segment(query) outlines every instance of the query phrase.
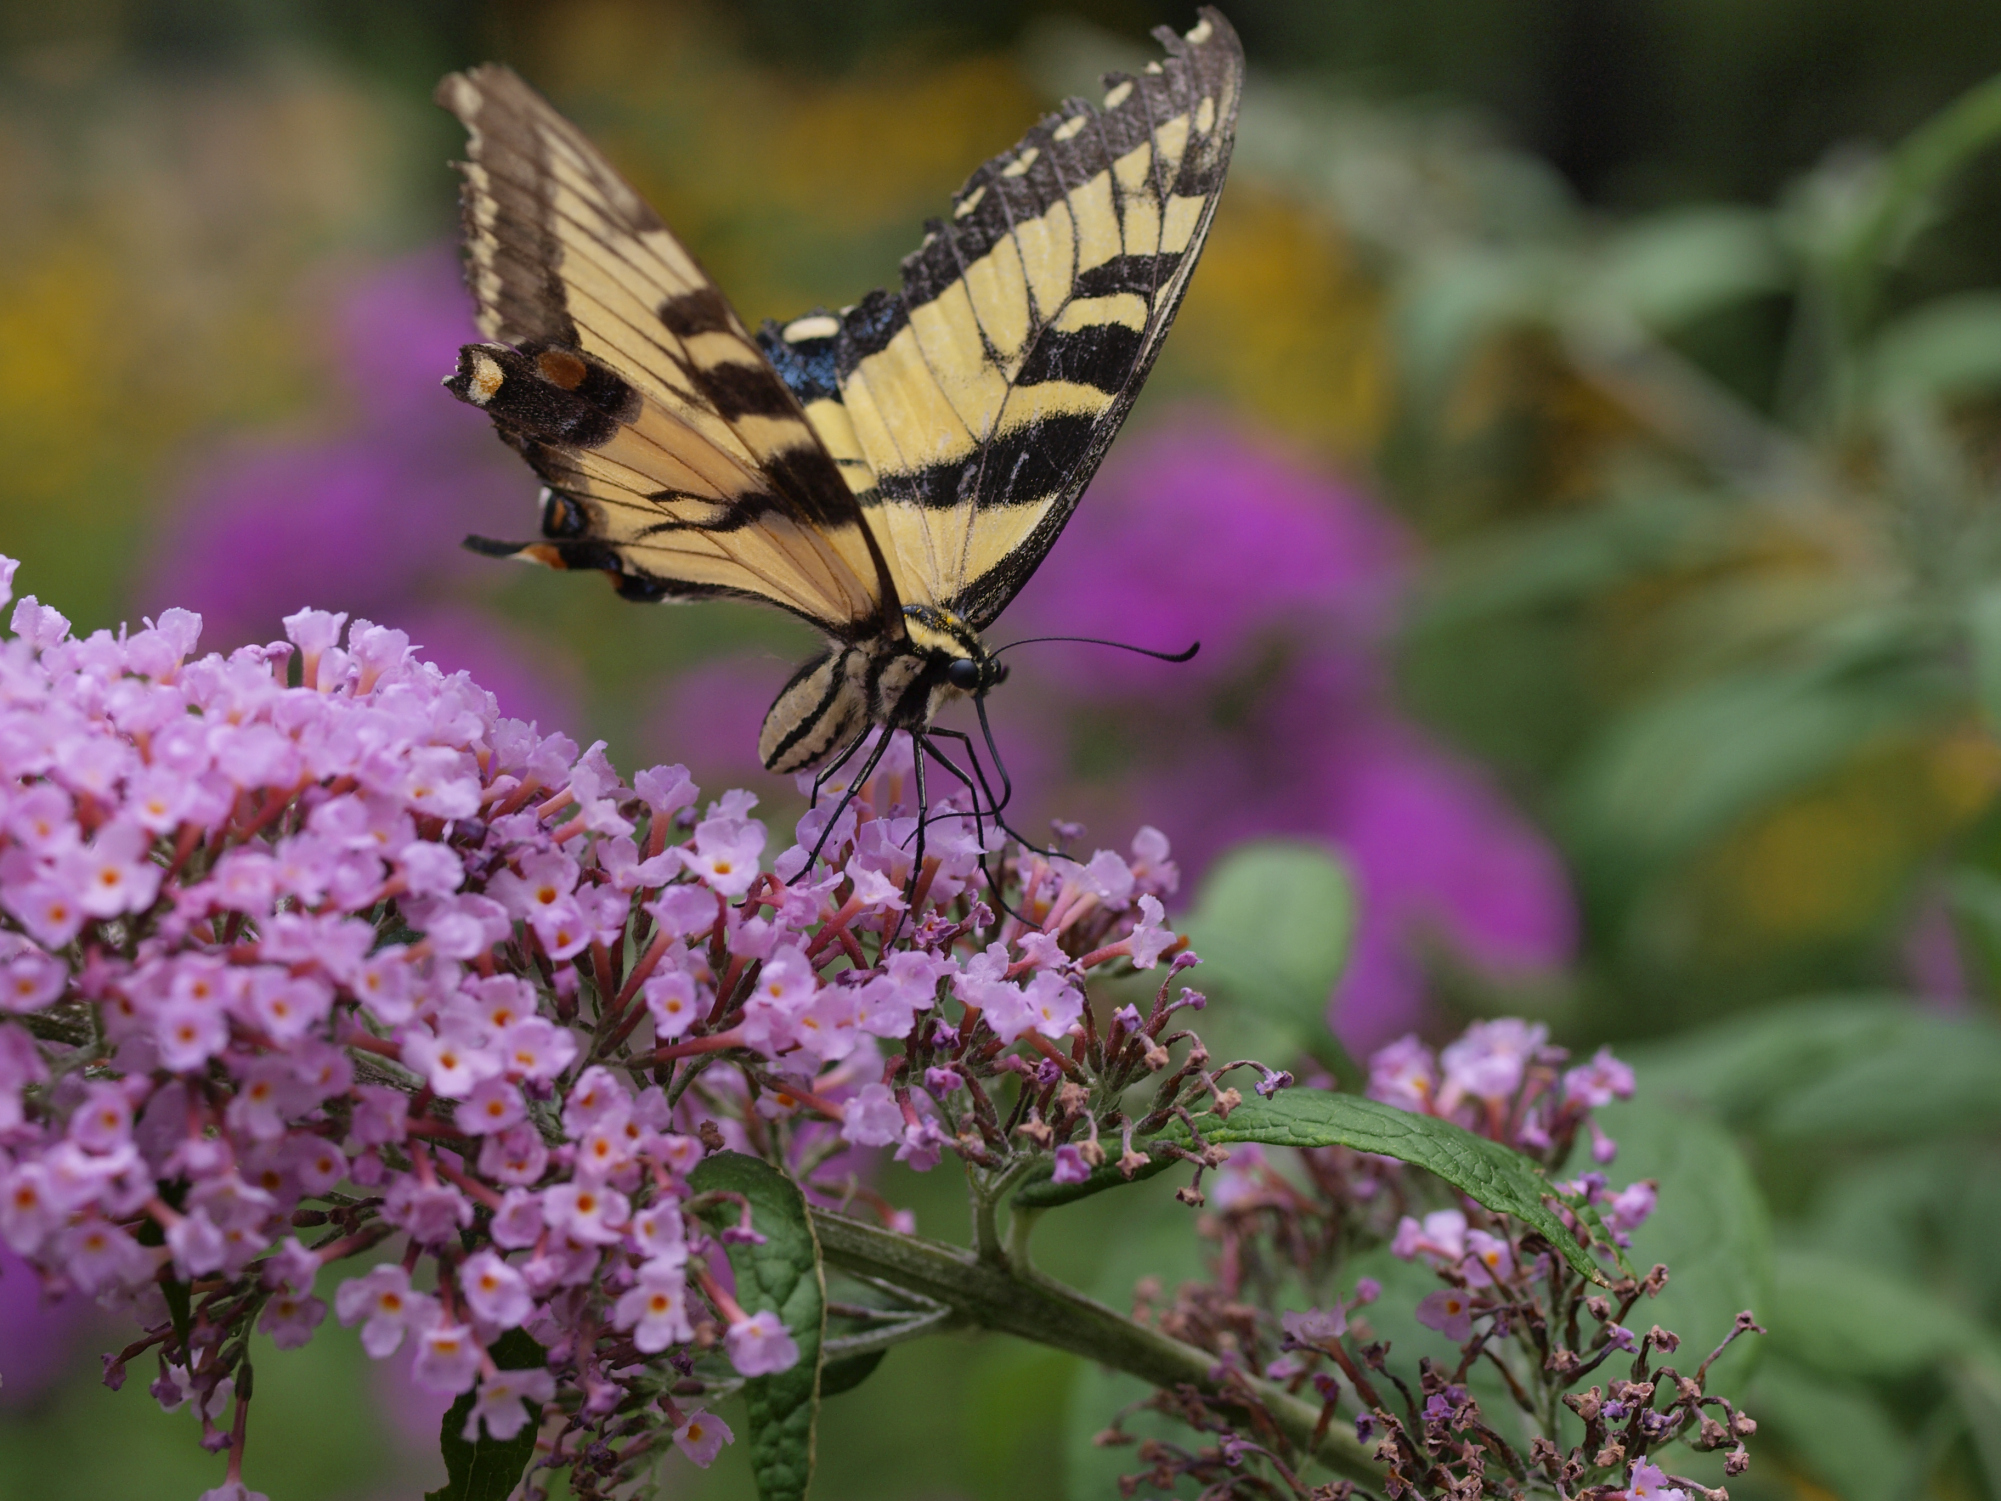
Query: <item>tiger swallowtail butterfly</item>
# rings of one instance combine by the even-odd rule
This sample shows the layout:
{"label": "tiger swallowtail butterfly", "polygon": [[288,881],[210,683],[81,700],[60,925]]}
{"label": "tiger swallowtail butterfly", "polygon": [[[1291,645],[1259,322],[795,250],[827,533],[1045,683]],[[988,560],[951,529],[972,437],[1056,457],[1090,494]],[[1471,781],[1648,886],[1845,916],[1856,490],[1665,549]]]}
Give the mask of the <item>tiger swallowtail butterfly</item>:
{"label": "tiger swallowtail butterfly", "polygon": [[1243,78],[1242,50],[1227,20],[1206,7],[1187,36],[1156,31],[1168,54],[1137,75],[1108,75],[1102,109],[1074,97],[972,175],[902,266],[901,288],[750,332],[684,246],[583,135],[506,66],[488,65],[446,77],[436,97],[468,130],[462,197],[466,271],[485,342],[464,346],[447,389],[484,412],[545,481],[539,541],[467,540],[479,552],[610,574],[621,595],[642,601],[734,596],[772,603],[812,623],[830,643],[785,684],[761,728],[759,758],[775,773],[833,769],[882,729],[868,767],[900,728],[937,759],[933,722],[947,701],[983,698],[1007,671],[980,639],[1053,545],[1140,389],[1185,292],[1226,178]]}

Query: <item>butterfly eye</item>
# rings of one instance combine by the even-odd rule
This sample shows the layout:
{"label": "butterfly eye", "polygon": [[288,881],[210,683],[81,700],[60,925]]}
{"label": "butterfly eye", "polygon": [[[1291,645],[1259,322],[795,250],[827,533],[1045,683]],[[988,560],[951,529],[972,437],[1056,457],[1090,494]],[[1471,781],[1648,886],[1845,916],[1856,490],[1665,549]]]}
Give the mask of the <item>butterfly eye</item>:
{"label": "butterfly eye", "polygon": [[958,658],[949,663],[946,669],[947,680],[954,687],[964,691],[973,691],[981,686],[982,672],[979,663],[970,658]]}

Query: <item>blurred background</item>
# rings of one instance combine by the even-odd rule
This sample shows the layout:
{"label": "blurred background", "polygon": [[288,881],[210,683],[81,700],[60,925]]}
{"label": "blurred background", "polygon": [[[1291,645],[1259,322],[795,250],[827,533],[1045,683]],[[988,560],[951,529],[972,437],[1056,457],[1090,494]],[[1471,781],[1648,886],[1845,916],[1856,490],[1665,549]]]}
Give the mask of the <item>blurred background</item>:
{"label": "blurred background", "polygon": [[[1192,896],[1213,857],[1244,838],[1282,833],[1332,843],[1356,873],[1362,927],[1330,1014],[1350,1050],[1503,1012],[1532,1015],[1575,1050],[1616,1044],[1654,1098],[1614,1173],[1684,1184],[1691,1305],[1756,1306],[1775,1331],[1747,1380],[1762,1430],[1744,1497],[2001,1497],[2001,815],[2001,83],[2001,9],[1969,0],[1237,0],[1252,71],[1232,178],[1203,265],[1150,386],[1066,536],[995,635],[1096,634],[1203,653],[1179,669],[1081,646],[1036,646],[993,704],[1026,827],[1079,819],[1088,849],[1154,823],[1172,837]],[[608,742],[621,767],[685,760],[712,789],[746,784],[787,817],[797,795],[755,767],[755,725],[809,639],[772,611],[623,605],[596,581],[506,568],[460,552],[462,534],[530,535],[536,484],[480,418],[437,388],[471,326],[453,249],[455,125],[428,98],[444,70],[509,60],[605,146],[753,322],[848,303],[886,280],[961,179],[1058,99],[1153,54],[1146,27],[1194,17],[1137,0],[733,0],[729,5],[611,0],[9,0],[0,17],[0,549],[24,560],[19,583],[91,630],[178,603],[204,614],[210,648],[270,639],[307,602],[399,626],[522,716]],[[1108,1417],[1074,1361],[999,1340],[899,1349],[870,1384],[826,1409],[817,1497],[1110,1496],[1077,1444]],[[189,1497],[221,1479],[186,1418],[94,1382],[112,1333],[0,1267],[0,1498]],[[335,1332],[261,1365],[247,1480],[279,1501],[408,1496],[437,1481],[436,1409]],[[1156,1212],[1110,1195],[1044,1233],[1052,1268],[1125,1300],[1135,1270],[1094,1259]],[[961,1235],[944,1174],[892,1182],[934,1235]],[[729,1459],[705,1476],[671,1462],[670,1495],[747,1496]]]}

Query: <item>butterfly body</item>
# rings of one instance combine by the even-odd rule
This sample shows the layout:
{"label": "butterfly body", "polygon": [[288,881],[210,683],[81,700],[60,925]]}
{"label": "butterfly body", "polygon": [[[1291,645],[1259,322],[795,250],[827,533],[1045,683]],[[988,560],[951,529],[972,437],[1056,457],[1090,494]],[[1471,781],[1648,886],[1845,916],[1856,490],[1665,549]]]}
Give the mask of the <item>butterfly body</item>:
{"label": "butterfly body", "polygon": [[875,637],[858,645],[840,646],[804,664],[782,690],[765,719],[758,746],[761,761],[770,770],[785,774],[812,769],[871,727],[923,733],[947,704],[959,698],[978,697],[1007,677],[1007,671],[965,622],[947,611],[920,605],[904,606],[905,628],[901,638]]}
{"label": "butterfly body", "polygon": [[1242,79],[1242,53],[1226,21],[1207,9],[1185,38],[1158,31],[1169,55],[1137,76],[1110,75],[1103,109],[1074,98],[973,174],[904,265],[900,288],[750,332],[673,234],[582,134],[505,67],[448,76],[438,96],[468,127],[463,199],[468,275],[486,342],[465,346],[447,389],[488,414],[545,481],[540,540],[523,544],[469,539],[482,552],[609,574],[622,594],[638,600],[751,597],[800,615],[830,642],[781,689],[760,735],[759,756],[772,771],[814,770],[852,751],[872,729],[925,735],[954,698],[980,700],[1006,673],[980,639],[1053,544],[1140,388],[1188,284],[1226,173]]}

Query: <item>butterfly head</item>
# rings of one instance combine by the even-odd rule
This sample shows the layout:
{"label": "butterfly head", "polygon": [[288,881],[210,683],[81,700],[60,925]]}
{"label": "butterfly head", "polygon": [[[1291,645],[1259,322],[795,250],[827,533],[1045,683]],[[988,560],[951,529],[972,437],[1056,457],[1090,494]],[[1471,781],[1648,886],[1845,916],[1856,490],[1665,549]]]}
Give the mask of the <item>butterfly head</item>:
{"label": "butterfly head", "polygon": [[979,656],[965,656],[953,658],[945,666],[945,680],[952,687],[967,695],[979,695],[1004,680],[1008,674],[1008,666],[982,651]]}
{"label": "butterfly head", "polygon": [[910,651],[924,662],[924,674],[936,696],[962,695],[980,697],[1007,677],[1009,668],[989,651],[971,626],[954,612],[925,605],[904,606],[904,623]]}

